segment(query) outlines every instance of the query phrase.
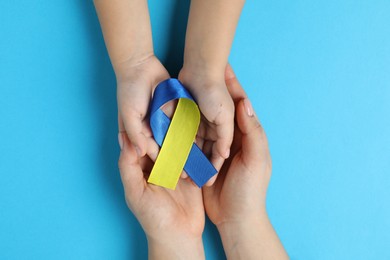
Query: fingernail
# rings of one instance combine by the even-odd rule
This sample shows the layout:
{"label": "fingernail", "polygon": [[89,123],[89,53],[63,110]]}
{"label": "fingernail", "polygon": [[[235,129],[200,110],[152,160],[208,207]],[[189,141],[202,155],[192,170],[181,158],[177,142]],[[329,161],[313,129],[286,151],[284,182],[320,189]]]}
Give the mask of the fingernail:
{"label": "fingernail", "polygon": [[121,151],[123,148],[123,140],[122,133],[119,133],[118,136],[118,140]]}
{"label": "fingernail", "polygon": [[244,98],[244,106],[248,116],[251,117],[253,117],[254,114],[252,105],[251,104],[251,103],[247,97],[245,100]]}
{"label": "fingernail", "polygon": [[141,157],[141,151],[139,147],[137,146],[135,146],[136,154],[137,152],[138,157]]}

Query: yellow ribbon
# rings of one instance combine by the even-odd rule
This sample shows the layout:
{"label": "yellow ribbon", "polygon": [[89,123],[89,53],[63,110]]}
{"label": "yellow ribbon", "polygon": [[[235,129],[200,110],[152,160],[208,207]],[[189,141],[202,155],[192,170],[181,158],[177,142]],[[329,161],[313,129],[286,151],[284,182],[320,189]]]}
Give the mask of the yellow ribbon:
{"label": "yellow ribbon", "polygon": [[174,190],[175,189],[187,159],[196,136],[200,121],[200,113],[198,107],[194,101],[184,98],[180,98],[163,143],[155,164],[149,177],[147,182]]}

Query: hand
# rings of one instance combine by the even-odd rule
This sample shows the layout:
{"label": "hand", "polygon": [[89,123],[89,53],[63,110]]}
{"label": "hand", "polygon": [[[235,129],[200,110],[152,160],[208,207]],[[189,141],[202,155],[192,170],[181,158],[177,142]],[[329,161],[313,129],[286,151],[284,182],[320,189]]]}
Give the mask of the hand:
{"label": "hand", "polygon": [[[265,204],[266,192],[271,173],[271,161],[268,149],[266,136],[259,122],[255,116],[251,104],[244,91],[239,84],[236,78],[227,78],[227,86],[232,96],[236,103],[236,119],[237,123],[234,135],[230,158],[226,161],[220,172],[220,175],[212,187],[204,188],[205,205],[209,218],[217,225],[227,222],[238,221],[244,218],[257,218],[258,214],[263,214],[265,210]],[[228,73],[232,69],[228,66]]]}
{"label": "hand", "polygon": [[[234,105],[227,91],[224,78],[224,73],[240,14],[245,1],[241,0],[230,1],[218,0],[213,1],[201,0],[192,0],[189,13],[186,34],[183,67],[179,75],[179,79],[191,92],[196,100],[203,115],[196,142],[199,146],[203,146],[203,152],[208,155],[212,164],[219,171],[225,159],[229,157],[231,144],[233,139],[234,121]],[[205,184],[209,186],[213,184],[218,175],[216,175]]]}
{"label": "hand", "polygon": [[214,185],[210,187],[203,187],[204,204],[206,212],[210,219],[217,227],[221,235],[227,257],[235,259],[286,259],[287,257],[281,244],[268,219],[265,205],[267,188],[271,174],[271,160],[265,133],[255,114],[248,98],[236,78],[229,64],[226,70],[226,83],[232,97],[236,104],[236,125],[230,158],[224,164]]}
{"label": "hand", "polygon": [[[203,71],[203,69],[191,68],[187,66],[180,71],[179,79],[183,84],[191,93],[197,102],[202,114],[200,125],[196,139],[196,143],[200,146],[205,154],[209,157],[211,162],[219,172],[225,159],[229,157],[231,142],[232,144],[234,125],[234,105],[232,99],[229,94],[224,81],[223,72],[221,73],[221,77],[214,76],[211,70]],[[217,175],[209,180],[205,185],[209,186],[213,184]]]}
{"label": "hand", "polygon": [[157,58],[153,54],[142,58],[126,62],[116,66],[117,82],[118,117],[119,129],[120,132],[126,132],[131,142],[134,146],[139,157],[143,157],[146,153],[150,142],[153,142],[147,114],[152,94],[157,84],[164,80],[169,78],[169,74]]}
{"label": "hand", "polygon": [[129,141],[127,135],[123,133],[119,133],[119,141],[121,148],[121,153],[119,161],[119,167],[124,188],[126,200],[127,204],[142,226],[146,234],[148,241],[149,255],[150,259],[204,259],[204,254],[202,240],[202,235],[205,220],[203,203],[201,190],[193,184],[189,178],[179,180],[176,190],[171,190],[167,189],[147,183],[145,179],[149,176],[156,154],[148,154],[156,148],[152,147],[146,151],[148,155],[140,158],[137,155],[134,147]]}

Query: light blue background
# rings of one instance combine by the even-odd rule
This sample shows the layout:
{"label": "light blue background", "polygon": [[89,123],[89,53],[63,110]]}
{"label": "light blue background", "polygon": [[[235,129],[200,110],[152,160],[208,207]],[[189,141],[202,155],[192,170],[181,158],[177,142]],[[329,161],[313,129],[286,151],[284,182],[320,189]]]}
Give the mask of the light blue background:
{"label": "light blue background", "polygon": [[[386,0],[341,0],[297,1],[276,0],[272,1],[247,1],[239,24],[230,60],[254,105],[268,134],[274,169],[268,195],[268,210],[274,226],[292,259],[390,259],[390,2]],[[117,167],[118,158],[115,79],[106,51],[92,2],[86,0],[30,1],[0,1],[0,259],[141,259],[147,256],[146,239],[138,223],[126,207]],[[188,2],[183,0],[151,0],[150,4],[156,53],[174,74],[180,67]],[[207,223],[204,236],[207,259],[219,259],[224,257],[218,234],[211,224]]]}

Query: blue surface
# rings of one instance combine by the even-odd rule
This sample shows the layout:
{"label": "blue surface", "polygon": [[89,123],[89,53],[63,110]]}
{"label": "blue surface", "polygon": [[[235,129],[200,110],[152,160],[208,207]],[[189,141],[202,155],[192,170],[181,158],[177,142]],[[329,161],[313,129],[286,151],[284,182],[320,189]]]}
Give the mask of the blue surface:
{"label": "blue surface", "polygon": [[[248,1],[238,28],[230,60],[251,99],[268,134],[274,169],[268,195],[268,210],[274,225],[292,259],[390,259],[390,206],[390,2],[386,0],[360,1],[345,0],[295,1]],[[0,259],[141,259],[146,257],[146,241],[142,229],[126,207],[117,167],[118,158],[115,80],[92,3],[78,0],[46,1],[19,1],[0,1]],[[175,74],[180,67],[188,2],[181,0],[172,1],[150,1],[156,53]],[[219,259],[224,257],[218,235],[211,224],[207,223],[204,237],[207,259]]]}

